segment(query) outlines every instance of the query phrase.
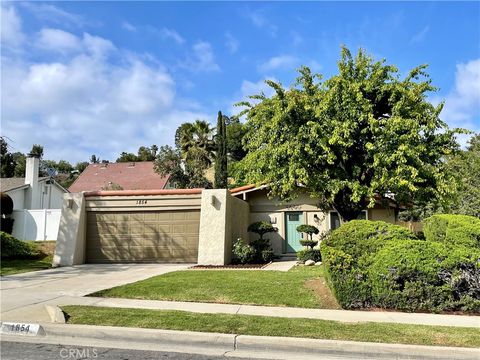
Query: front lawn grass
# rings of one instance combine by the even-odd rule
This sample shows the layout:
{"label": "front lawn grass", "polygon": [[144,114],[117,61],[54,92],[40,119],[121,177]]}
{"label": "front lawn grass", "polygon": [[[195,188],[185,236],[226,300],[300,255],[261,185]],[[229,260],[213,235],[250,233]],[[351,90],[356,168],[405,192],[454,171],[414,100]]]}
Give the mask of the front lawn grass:
{"label": "front lawn grass", "polygon": [[[323,278],[323,268],[318,266],[312,267],[296,267],[287,272],[254,270],[250,271],[234,270],[201,270],[179,271],[157,276],[142,281],[96,292],[88,296],[113,297],[137,299],[182,301],[247,304],[294,307],[315,308],[339,308]],[[312,280],[318,280],[320,286],[311,286]]]}
{"label": "front lawn grass", "polygon": [[27,272],[42,270],[46,269],[51,268],[53,255],[49,255],[39,259],[2,259],[0,265],[0,276],[10,275]]}
{"label": "front lawn grass", "polygon": [[189,331],[210,332],[248,335],[271,336],[280,336],[374,342],[426,345],[431,345],[465,347],[480,347],[480,339],[477,328],[465,328],[384,323],[345,323],[333,321],[310,319],[268,317],[247,315],[213,314],[208,314],[179,311],[154,310],[84,306],[62,306],[63,311],[67,314],[68,323],[77,324],[132,327]]}

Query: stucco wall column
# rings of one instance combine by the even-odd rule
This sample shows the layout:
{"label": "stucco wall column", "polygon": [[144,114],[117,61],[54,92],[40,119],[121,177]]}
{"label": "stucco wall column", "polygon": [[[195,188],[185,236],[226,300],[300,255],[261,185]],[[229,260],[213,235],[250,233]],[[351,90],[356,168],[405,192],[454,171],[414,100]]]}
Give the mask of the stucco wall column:
{"label": "stucco wall column", "polygon": [[85,199],[83,193],[66,193],[63,198],[62,210],[54,258],[53,259],[53,266],[69,266],[83,264],[85,260],[86,222]]}

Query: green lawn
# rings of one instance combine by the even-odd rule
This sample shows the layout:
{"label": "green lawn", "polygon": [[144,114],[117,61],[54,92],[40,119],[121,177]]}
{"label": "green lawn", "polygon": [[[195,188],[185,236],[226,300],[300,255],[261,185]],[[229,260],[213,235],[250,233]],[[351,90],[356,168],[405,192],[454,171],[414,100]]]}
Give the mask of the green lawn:
{"label": "green lawn", "polygon": [[322,267],[300,267],[294,268],[287,272],[254,270],[250,271],[232,270],[201,270],[179,271],[158,276],[134,283],[100,291],[89,295],[92,296],[113,297],[139,299],[183,301],[248,304],[312,308],[339,308],[324,280]]}
{"label": "green lawn", "polygon": [[49,255],[45,257],[40,259],[2,259],[0,265],[0,272],[1,276],[9,275],[27,272],[41,270],[51,268],[53,255]]}
{"label": "green lawn", "polygon": [[477,328],[462,328],[431,326],[382,323],[359,323],[353,324],[322,320],[283,318],[243,315],[215,314],[206,314],[177,311],[154,310],[81,306],[62,306],[63,311],[67,314],[68,323],[162,329],[189,331],[212,332],[249,335],[303,337],[309,338],[391,343],[469,347],[480,347],[480,339]]}

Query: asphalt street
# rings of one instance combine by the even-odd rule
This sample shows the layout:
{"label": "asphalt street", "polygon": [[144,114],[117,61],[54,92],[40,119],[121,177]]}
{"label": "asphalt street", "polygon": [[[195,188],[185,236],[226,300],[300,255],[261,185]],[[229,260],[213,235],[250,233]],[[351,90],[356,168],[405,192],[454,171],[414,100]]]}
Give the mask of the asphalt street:
{"label": "asphalt street", "polygon": [[[159,359],[176,360],[224,360],[228,357],[220,356],[210,356],[195,354],[150,351],[130,350],[109,348],[73,346],[29,343],[23,342],[10,342],[2,341],[0,345],[1,360],[87,360],[91,359],[114,360],[155,360]],[[232,358],[238,360],[247,360],[247,358]]]}

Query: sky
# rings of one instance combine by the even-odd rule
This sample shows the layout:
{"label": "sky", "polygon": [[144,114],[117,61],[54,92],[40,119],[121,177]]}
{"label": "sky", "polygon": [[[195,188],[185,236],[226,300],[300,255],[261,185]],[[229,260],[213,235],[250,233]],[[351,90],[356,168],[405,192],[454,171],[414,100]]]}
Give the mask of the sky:
{"label": "sky", "polygon": [[147,2],[9,2],[1,1],[1,135],[7,138],[13,151],[28,152],[33,144],[44,145],[44,158],[72,162],[87,161],[92,154],[114,162],[122,151],[136,152],[140,146],[173,144],[175,130],[182,123],[202,119],[215,123],[218,110],[230,116],[238,112],[235,103],[261,91],[272,93],[263,81],[271,78],[289,87],[296,77],[296,69],[303,64],[327,78],[335,74],[342,43],[353,52],[363,48],[376,59],[383,59],[398,67],[402,76],[418,65],[429,64],[428,71],[438,91],[428,96],[433,103],[446,102],[441,118],[451,126],[480,132],[480,2]]}

